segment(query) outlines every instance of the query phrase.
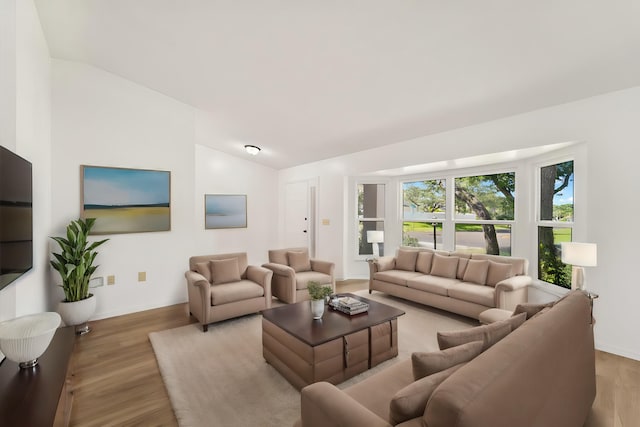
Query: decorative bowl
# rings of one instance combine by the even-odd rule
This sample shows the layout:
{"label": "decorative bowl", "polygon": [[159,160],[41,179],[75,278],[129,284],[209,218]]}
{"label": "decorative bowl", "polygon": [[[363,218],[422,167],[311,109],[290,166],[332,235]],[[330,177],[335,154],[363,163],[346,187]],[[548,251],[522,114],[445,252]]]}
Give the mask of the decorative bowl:
{"label": "decorative bowl", "polygon": [[38,362],[38,358],[45,352],[61,322],[60,314],[53,312],[46,312],[42,313],[34,314],[19,317],[0,323],[0,350],[7,358],[19,364],[20,368],[30,368],[36,366]]}

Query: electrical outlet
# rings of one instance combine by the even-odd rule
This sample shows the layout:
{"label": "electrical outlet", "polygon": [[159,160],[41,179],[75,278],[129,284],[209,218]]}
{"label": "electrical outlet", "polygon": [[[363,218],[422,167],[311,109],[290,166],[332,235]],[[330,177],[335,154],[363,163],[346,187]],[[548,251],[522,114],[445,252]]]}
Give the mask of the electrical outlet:
{"label": "electrical outlet", "polygon": [[91,287],[99,287],[104,285],[104,277],[95,277],[90,280],[89,285]]}
{"label": "electrical outlet", "polygon": [[114,285],[115,283],[115,277],[114,275],[110,275],[108,276],[107,277],[107,285]]}
{"label": "electrical outlet", "polygon": [[328,219],[322,219],[322,225],[323,225],[327,226],[330,225],[330,220]]}
{"label": "electrical outlet", "polygon": [[141,282],[145,282],[146,280],[146,272],[139,272],[138,275],[138,281]]}

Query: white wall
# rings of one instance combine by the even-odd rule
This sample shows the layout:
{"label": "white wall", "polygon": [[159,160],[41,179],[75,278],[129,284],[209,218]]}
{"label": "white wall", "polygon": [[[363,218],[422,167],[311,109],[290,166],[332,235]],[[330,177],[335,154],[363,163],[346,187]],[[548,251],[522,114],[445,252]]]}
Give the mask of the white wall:
{"label": "white wall", "polygon": [[[598,267],[588,269],[589,288],[601,296],[596,301],[594,311],[597,321],[595,328],[596,344],[599,349],[640,360],[640,340],[636,339],[636,325],[640,324],[640,311],[634,309],[635,303],[640,300],[640,287],[629,271],[636,261],[637,254],[635,250],[640,237],[640,231],[633,225],[633,213],[640,211],[640,201],[636,196],[640,173],[635,156],[629,154],[640,135],[640,121],[636,119],[640,107],[640,88],[633,88],[554,107],[399,143],[280,171],[279,184],[281,194],[286,183],[319,176],[323,193],[332,195],[321,208],[329,215],[345,217],[349,227],[349,214],[344,212],[346,186],[335,175],[351,176],[365,175],[374,171],[398,168],[424,163],[443,161],[572,141],[584,141],[587,152],[587,211],[584,215],[587,226],[583,235],[584,241],[598,243]],[[335,235],[320,239],[319,253],[332,253],[334,259],[344,260],[345,276],[355,269],[352,255],[343,251],[348,245],[335,245]],[[319,233],[333,232],[320,228]]]}
{"label": "white wall", "polygon": [[[52,144],[53,148],[52,187],[52,233],[63,233],[67,223],[80,215],[80,165],[88,165],[148,169],[171,171],[171,231],[163,232],[109,235],[110,240],[99,249],[97,276],[115,275],[116,285],[96,287],[97,303],[96,318],[112,316],[186,301],[186,289],[183,276],[193,247],[194,199],[194,111],[191,107],[129,81],[87,65],[54,59],[52,69],[53,99]],[[138,272],[147,272],[147,282],[137,282]],[[56,298],[61,299],[62,295],[59,289]]]}
{"label": "white wall", "polygon": [[50,174],[51,158],[50,135],[50,63],[49,54],[34,4],[30,1],[0,0],[0,100],[0,143],[33,163],[33,209],[34,260],[33,269],[0,292],[0,320],[47,310],[48,241],[47,234],[49,230],[51,209],[50,196]]}
{"label": "white wall", "polygon": [[[268,261],[268,250],[275,248],[277,233],[276,227],[277,215],[276,203],[277,197],[277,171],[273,169],[196,144],[195,151],[195,183],[194,222],[195,248],[191,255],[198,255],[235,252],[247,252],[249,263],[253,265],[260,265]],[[247,194],[247,228],[204,229],[204,194]],[[206,128],[197,125],[196,142],[207,140]]]}

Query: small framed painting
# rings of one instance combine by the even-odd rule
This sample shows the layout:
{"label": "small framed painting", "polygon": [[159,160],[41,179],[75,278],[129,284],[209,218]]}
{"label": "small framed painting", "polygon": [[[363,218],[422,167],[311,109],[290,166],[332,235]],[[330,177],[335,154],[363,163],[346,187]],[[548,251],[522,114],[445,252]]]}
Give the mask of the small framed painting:
{"label": "small framed painting", "polygon": [[205,194],[205,229],[238,228],[247,228],[247,195],[239,195]]}
{"label": "small framed painting", "polygon": [[171,182],[170,171],[164,171],[90,166],[82,165],[81,170],[82,185],[81,218],[97,218],[91,234],[114,234],[170,231],[171,227],[170,192]]}

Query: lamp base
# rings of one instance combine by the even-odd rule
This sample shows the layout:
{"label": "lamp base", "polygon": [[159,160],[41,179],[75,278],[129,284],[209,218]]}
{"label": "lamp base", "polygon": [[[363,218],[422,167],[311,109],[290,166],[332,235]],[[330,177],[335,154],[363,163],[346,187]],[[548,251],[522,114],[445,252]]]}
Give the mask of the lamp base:
{"label": "lamp base", "polygon": [[22,369],[27,369],[34,368],[38,363],[38,358],[29,361],[19,363],[19,368]]}
{"label": "lamp base", "polygon": [[584,291],[586,282],[584,268],[580,266],[575,266],[575,264],[572,268],[572,276],[571,285],[572,283],[571,290],[578,289]]}

